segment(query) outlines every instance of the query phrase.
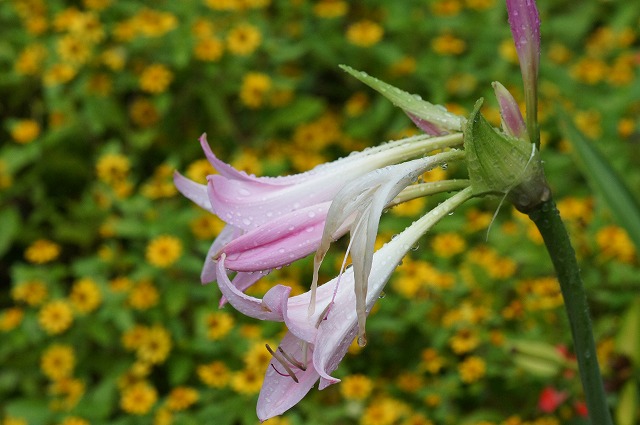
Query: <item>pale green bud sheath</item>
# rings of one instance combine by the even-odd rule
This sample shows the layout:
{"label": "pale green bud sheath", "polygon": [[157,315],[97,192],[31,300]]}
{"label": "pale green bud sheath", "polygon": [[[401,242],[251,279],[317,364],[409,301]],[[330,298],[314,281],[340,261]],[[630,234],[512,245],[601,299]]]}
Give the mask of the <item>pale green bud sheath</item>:
{"label": "pale green bud sheath", "polygon": [[540,158],[539,152],[534,144],[525,139],[511,136],[492,127],[480,113],[483,100],[481,98],[476,104],[474,109],[466,123],[464,130],[464,144],[470,181],[474,195],[492,194],[505,196],[519,211],[526,213],[550,198],[550,191],[545,178]]}

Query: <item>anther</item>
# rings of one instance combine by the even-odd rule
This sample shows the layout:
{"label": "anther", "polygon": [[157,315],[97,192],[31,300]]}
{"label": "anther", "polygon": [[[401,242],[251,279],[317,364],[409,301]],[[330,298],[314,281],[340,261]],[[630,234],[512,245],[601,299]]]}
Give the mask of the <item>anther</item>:
{"label": "anther", "polygon": [[[269,352],[285,369],[288,373],[290,377],[295,381],[293,382],[299,383],[299,381],[292,369],[291,369],[287,363],[287,361],[284,357],[280,355],[280,352],[274,352],[268,344],[264,344]],[[283,374],[282,374],[276,370],[274,366],[274,370],[283,376],[288,376]]]}
{"label": "anther", "polygon": [[297,367],[303,371],[306,371],[306,365],[303,364],[291,356],[290,356],[280,347],[278,347],[278,352],[281,353],[284,358],[292,364],[292,365]]}

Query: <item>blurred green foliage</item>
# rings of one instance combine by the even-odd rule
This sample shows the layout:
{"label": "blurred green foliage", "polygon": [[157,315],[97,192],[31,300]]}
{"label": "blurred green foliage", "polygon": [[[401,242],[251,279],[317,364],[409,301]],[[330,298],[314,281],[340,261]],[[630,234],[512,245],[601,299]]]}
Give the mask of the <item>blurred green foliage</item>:
{"label": "blurred green foliage", "polygon": [[[177,195],[171,180],[174,168],[199,181],[210,172],[196,139],[206,131],[216,155],[249,172],[268,175],[299,172],[355,150],[416,132],[403,113],[337,68],[342,62],[465,115],[480,96],[487,99],[483,112],[495,125],[499,119],[490,83],[497,79],[522,100],[519,70],[502,2],[491,0],[386,1],[226,0],[141,1],[137,0],[7,0],[0,3],[0,279],[0,413],[4,424],[257,424],[253,408],[268,356],[263,343],[277,340],[282,328],[249,321],[229,308],[217,311],[218,288],[198,284],[205,253],[222,224]],[[583,424],[581,394],[557,283],[538,235],[524,217],[503,207],[485,240],[497,201],[475,202],[441,222],[401,266],[368,324],[369,346],[348,356],[336,372],[344,381],[323,391],[314,391],[295,409],[269,424]],[[640,181],[640,6],[633,2],[540,0],[543,46],[540,85],[542,141],[546,172],[575,243],[590,298],[599,353],[610,401],[620,424],[638,423],[638,291],[640,284],[637,248],[613,219],[602,196],[592,194],[558,128],[554,105],[563,103],[579,130],[591,139],[636,196]],[[397,206],[382,219],[381,240],[392,237],[438,199]],[[278,282],[304,291],[310,281],[310,261],[304,260],[267,277],[254,294]],[[462,169],[433,170],[425,179],[465,175]],[[552,410],[540,403],[552,388],[562,395]],[[324,264],[342,261],[338,246]],[[325,269],[324,281],[336,271]]]}

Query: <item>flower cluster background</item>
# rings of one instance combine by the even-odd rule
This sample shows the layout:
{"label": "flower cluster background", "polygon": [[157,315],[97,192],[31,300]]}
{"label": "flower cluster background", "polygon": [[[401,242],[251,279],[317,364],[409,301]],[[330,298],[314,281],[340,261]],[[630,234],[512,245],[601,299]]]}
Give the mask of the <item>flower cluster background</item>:
{"label": "flower cluster background", "polygon": [[[7,0],[0,2],[0,418],[2,425],[173,424],[257,424],[254,406],[270,356],[264,345],[278,341],[284,328],[244,318],[230,307],[218,309],[220,294],[215,285],[199,285],[199,275],[208,247],[224,224],[177,194],[171,178],[175,168],[199,183],[215,171],[203,157],[197,139],[205,131],[216,154],[249,174],[270,175],[300,172],[359,149],[418,133],[404,113],[337,68],[345,63],[458,113],[469,113],[477,97],[488,98],[483,112],[497,125],[500,119],[490,83],[498,79],[523,101],[519,69],[503,2],[496,0],[317,0],[192,0],[170,1],[112,0]],[[266,424],[541,425],[584,424],[586,412],[558,284],[536,228],[525,217],[506,205],[498,211],[499,200],[472,202],[444,220],[414,248],[397,271],[368,322],[369,344],[363,349],[354,345],[336,373],[343,381],[322,391],[313,390],[296,408]],[[602,198],[594,194],[553,111],[560,105],[569,110],[574,122],[637,194],[640,183],[640,3],[617,1],[541,0],[542,48],[540,87],[542,142],[546,172],[576,247],[592,309],[599,359],[617,424],[639,423],[640,329],[640,267],[636,246],[616,223]],[[385,242],[442,199],[436,198],[400,204],[382,216],[380,243]],[[257,296],[279,282],[305,292],[311,281],[312,260],[304,260],[269,275],[250,291]],[[344,252],[338,243],[324,262],[322,282],[337,272]],[[452,165],[422,175],[424,182],[465,175]]]}

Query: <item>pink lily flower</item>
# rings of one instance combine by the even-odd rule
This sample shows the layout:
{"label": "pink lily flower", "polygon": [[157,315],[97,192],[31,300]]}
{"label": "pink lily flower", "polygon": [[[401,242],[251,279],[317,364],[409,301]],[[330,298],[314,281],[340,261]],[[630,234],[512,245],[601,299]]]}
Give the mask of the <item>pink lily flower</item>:
{"label": "pink lily flower", "polygon": [[460,133],[436,138],[417,136],[384,144],[317,167],[305,173],[282,177],[256,177],[237,170],[217,158],[211,150],[204,135],[199,139],[207,158],[220,174],[208,176],[208,185],[196,183],[175,172],[174,182],[181,193],[201,207],[219,216],[227,225],[221,234],[214,242],[208,252],[201,276],[203,284],[217,279],[215,260],[224,252],[228,256],[227,268],[237,272],[238,284],[246,288],[252,280],[260,277],[254,273],[247,277],[244,273],[268,270],[286,265],[315,251],[320,240],[325,218],[332,198],[346,182],[383,166],[403,161],[430,151],[461,144],[462,138]]}
{"label": "pink lily flower", "polygon": [[[321,307],[309,315],[308,307],[311,301],[311,292],[289,298],[290,288],[282,285],[275,286],[261,299],[248,296],[238,289],[226,276],[224,254],[218,262],[218,284],[223,294],[236,309],[246,315],[262,320],[284,321],[289,331],[275,350],[268,348],[274,357],[268,367],[258,401],[257,412],[259,419],[263,421],[271,417],[281,414],[299,402],[319,379],[321,389],[340,381],[330,375],[338,366],[358,332],[358,315],[356,311],[356,294],[352,287],[355,283],[354,268],[349,268],[339,276],[318,288],[315,302]],[[370,277],[367,284],[365,311],[367,315],[380,295],[390,276],[403,257],[419,238],[442,218],[473,196],[470,188],[466,188],[441,204],[415,222],[373,255]]]}
{"label": "pink lily flower", "polygon": [[394,165],[373,171],[358,179],[346,184],[335,197],[330,207],[322,236],[314,260],[314,270],[311,291],[310,313],[314,313],[315,305],[315,293],[318,281],[318,272],[322,261],[329,248],[331,242],[336,240],[349,229],[351,240],[344,260],[351,250],[353,254],[354,286],[356,294],[356,309],[358,316],[358,343],[362,346],[366,345],[365,326],[366,319],[365,304],[367,293],[367,283],[371,271],[374,246],[380,219],[383,211],[401,191],[416,180],[418,176],[438,165],[453,160],[463,158],[463,151],[453,151],[447,152]]}

